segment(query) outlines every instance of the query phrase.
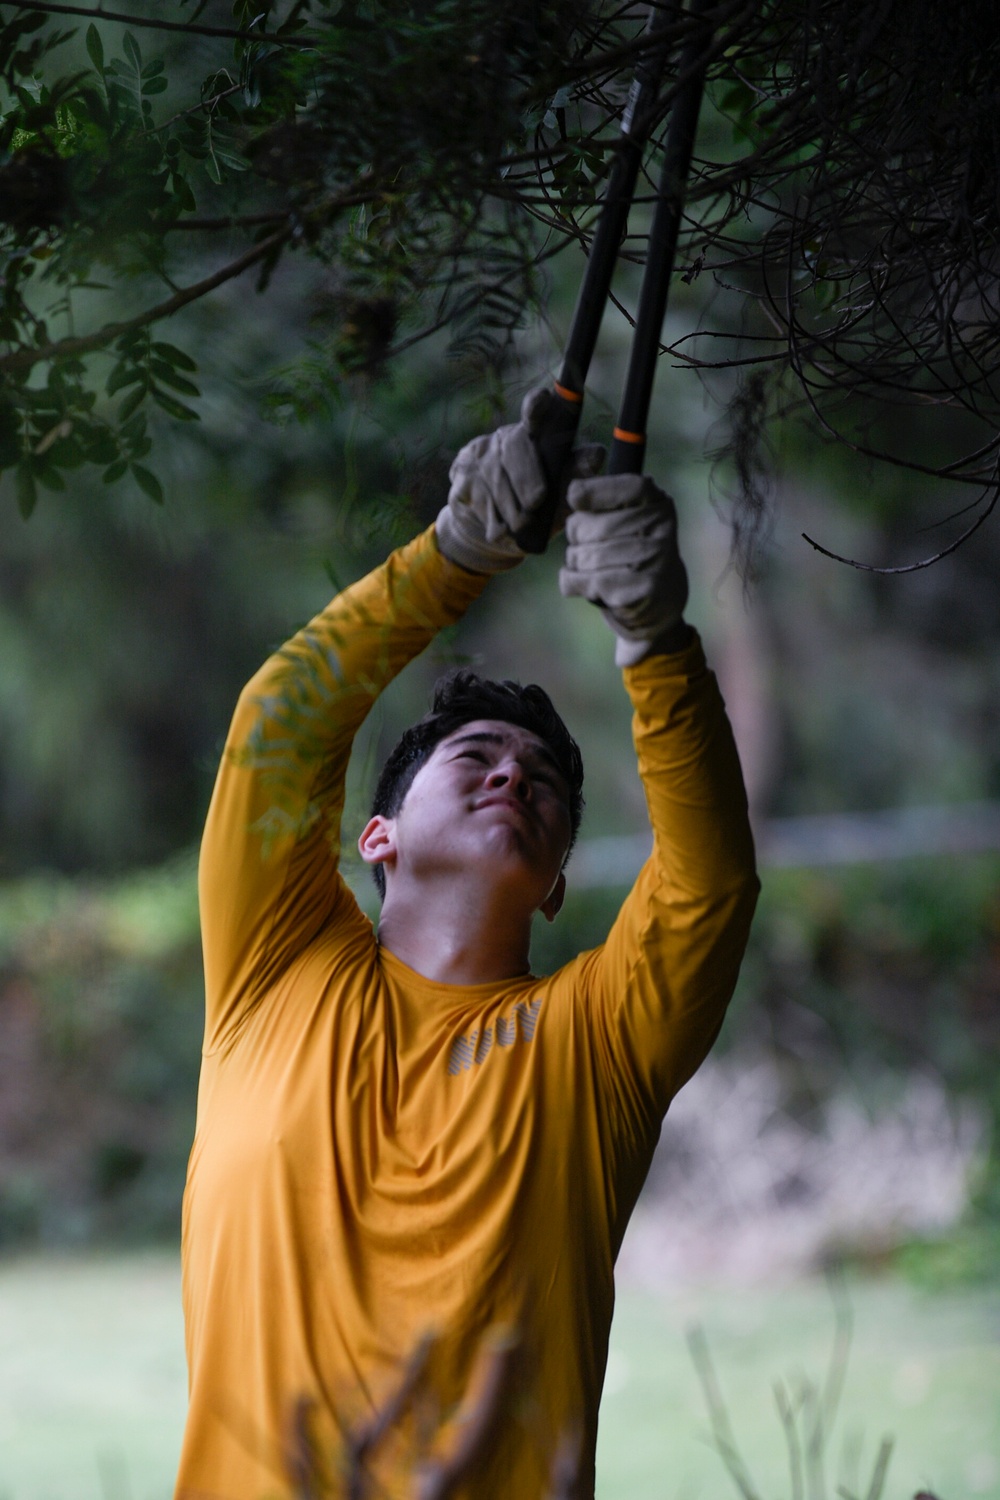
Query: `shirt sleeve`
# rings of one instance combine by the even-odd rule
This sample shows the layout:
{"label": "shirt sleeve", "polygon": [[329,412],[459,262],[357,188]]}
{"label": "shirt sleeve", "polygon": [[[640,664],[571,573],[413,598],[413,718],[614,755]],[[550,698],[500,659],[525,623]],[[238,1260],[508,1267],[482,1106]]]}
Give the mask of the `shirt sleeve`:
{"label": "shirt sleeve", "polygon": [[718,1032],[737,978],[759,889],[741,767],[721,695],[696,636],[682,653],[653,656],[624,672],[625,685],[633,704],[633,735],[655,844],[603,947],[581,957],[578,978],[591,1011],[591,1027],[601,1069],[614,1101],[613,1119],[632,1141],[654,1139],[671,1099],[700,1065]]}
{"label": "shirt sleeve", "polygon": [[345,775],[353,738],[382,688],[446,626],[460,617],[489,579],[454,565],[438,551],[432,526],[367,576],[347,589],[263,665],[243,690],[235,710],[209,808],[198,870],[206,985],[206,1052],[222,1045],[285,968],[330,920],[361,920],[338,868]]}

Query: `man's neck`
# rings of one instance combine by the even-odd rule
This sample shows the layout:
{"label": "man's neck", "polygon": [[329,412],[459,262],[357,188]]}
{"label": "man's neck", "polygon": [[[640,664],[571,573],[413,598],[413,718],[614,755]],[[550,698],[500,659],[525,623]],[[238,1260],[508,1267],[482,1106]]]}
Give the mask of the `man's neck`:
{"label": "man's neck", "polygon": [[390,881],[378,926],[379,944],[424,977],[444,984],[467,985],[507,980],[529,973],[531,918],[515,911],[499,897],[496,889],[480,891],[474,882],[466,880],[405,891],[394,890]]}

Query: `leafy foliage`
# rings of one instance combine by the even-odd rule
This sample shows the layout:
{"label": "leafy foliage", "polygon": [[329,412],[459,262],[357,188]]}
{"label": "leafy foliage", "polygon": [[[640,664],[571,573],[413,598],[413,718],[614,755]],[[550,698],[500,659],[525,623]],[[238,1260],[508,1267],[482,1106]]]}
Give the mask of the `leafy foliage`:
{"label": "leafy foliage", "polygon": [[[21,510],[31,511],[38,485],[57,489],[71,467],[95,463],[110,483],[128,472],[155,499],[141,418],[152,403],[180,422],[198,416],[195,374],[173,344],[151,343],[145,331],[254,267],[263,291],[281,258],[294,252],[322,268],[309,379],[331,389],[349,376],[371,377],[429,332],[449,328],[453,351],[495,366],[544,290],[543,262],[565,245],[586,244],[618,136],[631,72],[652,44],[643,34],[645,7],[529,0],[306,0],[204,5],[186,21],[135,20],[124,32],[99,17],[82,32],[26,0],[4,7],[0,181],[4,276],[0,318],[0,467],[17,469]],[[692,323],[668,351],[712,381],[731,414],[730,454],[746,504],[739,544],[748,552],[766,522],[766,436],[776,412],[798,409],[819,433],[900,465],[994,492],[1000,407],[997,373],[998,36],[987,0],[964,6],[961,27],[932,0],[772,0],[756,5],[720,0],[691,15],[675,0],[655,0],[668,66],[650,132],[657,141],[677,87],[679,50],[695,25],[706,27],[707,96],[678,254]],[[899,404],[945,417],[925,424],[933,442],[900,446],[889,419]],[[643,261],[646,209],[638,203],[623,255]],[[162,57],[136,38],[143,26],[170,30]],[[208,268],[205,240],[225,243],[229,258]]]}
{"label": "leafy foliage", "polygon": [[[332,371],[368,371],[382,362],[404,324],[455,325],[457,344],[490,356],[500,350],[533,298],[535,246],[503,184],[504,158],[531,130],[530,101],[563,54],[577,6],[492,5],[439,0],[432,5],[295,3],[271,33],[272,13],[237,4],[233,65],[217,60],[199,83],[182,56],[179,85],[159,57],[147,60],[133,31],[123,32],[120,55],[111,56],[107,25],[90,24],[84,37],[89,68],[54,75],[51,53],[79,40],[26,7],[17,7],[3,34],[11,50],[3,82],[7,96],[0,132],[4,280],[0,324],[0,467],[16,467],[21,510],[29,515],[39,486],[61,488],[64,471],[84,463],[98,464],[109,483],[129,472],[152,499],[162,498],[157,480],[141,462],[150,449],[144,413],[149,400],[181,422],[197,419],[193,360],[173,344],[151,338],[150,327],[253,265],[263,289],[284,251],[302,250],[331,270],[325,302]],[[116,307],[131,283],[144,300],[157,281],[172,287],[175,265],[190,266],[191,255],[174,247],[180,230],[244,237],[244,251],[218,271],[125,319],[107,318],[88,333],[56,336],[56,325],[75,330],[78,304]],[[199,206],[217,209],[235,201],[239,212],[196,218]]]}

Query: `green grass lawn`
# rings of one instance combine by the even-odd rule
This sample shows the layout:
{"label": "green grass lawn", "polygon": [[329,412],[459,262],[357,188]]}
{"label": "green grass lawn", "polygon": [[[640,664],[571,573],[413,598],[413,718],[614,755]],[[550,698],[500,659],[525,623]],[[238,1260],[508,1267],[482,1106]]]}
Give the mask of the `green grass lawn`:
{"label": "green grass lawn", "polygon": [[[777,1380],[793,1393],[806,1379],[819,1386],[829,1366],[834,1324],[832,1299],[825,1281],[815,1279],[767,1289],[693,1291],[660,1300],[630,1291],[620,1297],[601,1421],[598,1492],[601,1500],[688,1500],[738,1494],[710,1442],[707,1410],[684,1334],[693,1323],[703,1328],[737,1445],[762,1498],[787,1500],[791,1492],[788,1456],[774,1391]],[[893,1277],[848,1283],[854,1328],[837,1422],[827,1447],[828,1496],[841,1484],[864,1496],[882,1437],[895,1439],[884,1496],[899,1500],[925,1489],[946,1500],[969,1496],[1000,1497],[1000,1289],[927,1294]]]}
{"label": "green grass lawn", "polygon": [[[169,1496],[184,1410],[185,1385],[176,1259],[160,1254],[74,1260],[34,1259],[0,1262],[0,1495],[7,1500],[156,1500]],[[786,1450],[772,1387],[781,1378],[792,1391],[803,1376],[818,1382],[827,1368],[833,1325],[831,1298],[822,1280],[769,1288],[693,1290],[660,1297],[628,1287],[620,1293],[602,1420],[598,1491],[601,1500],[709,1500],[737,1494],[709,1443],[705,1408],[684,1335],[693,1322],[704,1328],[738,1443],[764,1500],[789,1500]],[[885,1494],[888,1500],[907,1500],[921,1487],[947,1500],[968,1496],[1000,1500],[1000,1287],[929,1295],[891,1277],[850,1283],[855,1329],[839,1420],[829,1447],[828,1496],[851,1475],[851,1451],[866,1482],[882,1435],[896,1439]]]}

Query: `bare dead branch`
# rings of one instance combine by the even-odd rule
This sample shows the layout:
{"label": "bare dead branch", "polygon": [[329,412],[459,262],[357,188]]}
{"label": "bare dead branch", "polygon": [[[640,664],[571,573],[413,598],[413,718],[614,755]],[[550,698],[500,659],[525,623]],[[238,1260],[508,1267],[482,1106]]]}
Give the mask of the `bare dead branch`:
{"label": "bare dead branch", "polygon": [[1000,488],[995,487],[992,499],[977,519],[951,544],[937,552],[913,564],[892,566],[880,566],[866,563],[836,553],[824,547],[806,533],[802,533],[803,539],[817,551],[834,560],[859,570],[876,574],[895,575],[916,572],[931,566],[958,550],[985,522],[993,512],[1000,497]]}
{"label": "bare dead branch", "polygon": [[508,1391],[518,1340],[510,1329],[499,1328],[486,1335],[470,1376],[469,1387],[451,1426],[450,1451],[430,1459],[422,1466],[415,1487],[415,1500],[449,1500],[483,1453],[501,1416],[503,1399]]}
{"label": "bare dead branch", "polygon": [[704,1331],[699,1325],[688,1330],[687,1341],[706,1401],[714,1443],[731,1477],[745,1500],[761,1500],[743,1461],[734,1438],[727,1411],[713,1368]]}
{"label": "bare dead branch", "polygon": [[260,242],[241,256],[203,280],[179,291],[172,297],[130,319],[105,325],[91,334],[65,338],[41,347],[22,348],[0,358],[0,370],[13,374],[25,373],[41,362],[57,359],[74,357],[104,348],[123,335],[169,317],[245,271],[279,249],[289,238],[292,229],[286,226]]}
{"label": "bare dead branch", "polygon": [[582,1436],[579,1430],[570,1430],[563,1433],[557,1445],[551,1466],[550,1485],[547,1500],[579,1500],[581,1492]]}
{"label": "bare dead branch", "polygon": [[141,29],[148,29],[218,38],[252,41],[267,40],[273,44],[295,47],[310,47],[315,45],[316,38],[293,33],[285,36],[276,34],[207,25],[195,22],[171,21],[152,15],[145,16],[109,10],[102,7],[84,7],[52,0],[16,0],[16,8],[31,11],[115,22]]}

